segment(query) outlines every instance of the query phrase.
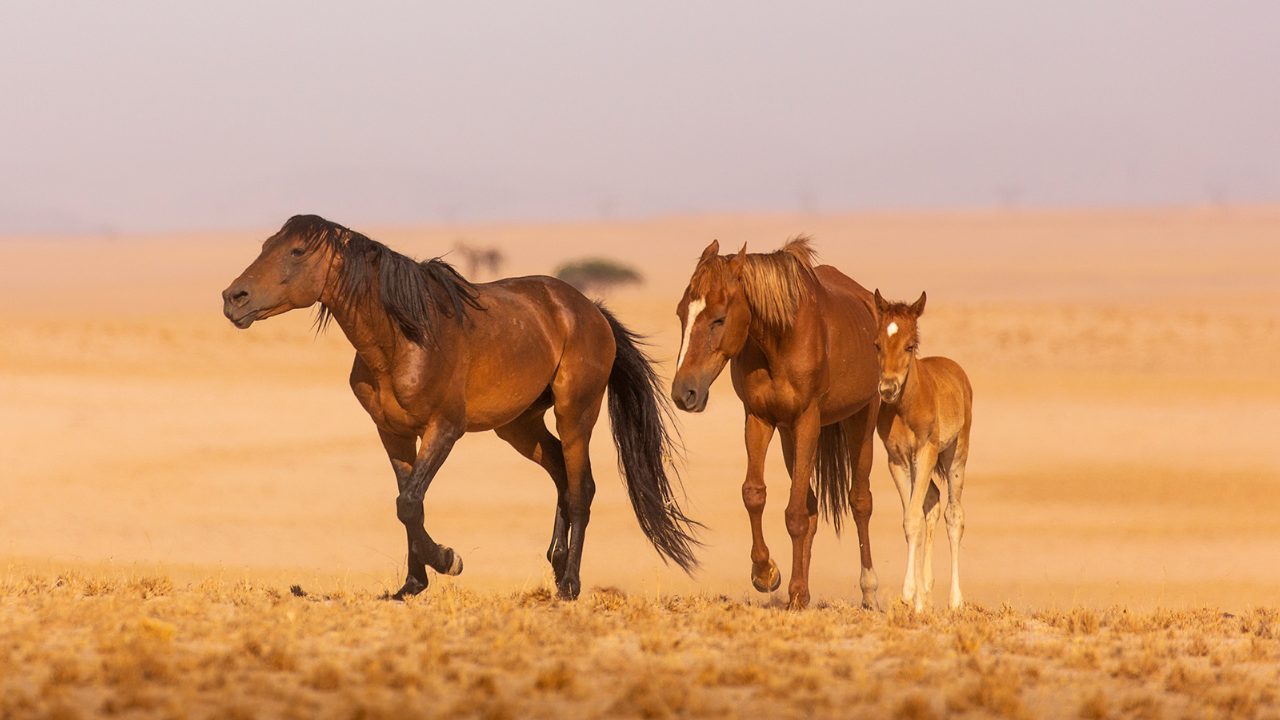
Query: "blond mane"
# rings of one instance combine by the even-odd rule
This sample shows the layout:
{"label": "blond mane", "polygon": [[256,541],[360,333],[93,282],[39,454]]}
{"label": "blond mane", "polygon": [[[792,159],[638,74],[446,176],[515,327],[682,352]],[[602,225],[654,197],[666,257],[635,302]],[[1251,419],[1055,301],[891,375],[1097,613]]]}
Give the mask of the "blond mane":
{"label": "blond mane", "polygon": [[[808,236],[801,235],[790,240],[780,249],[772,253],[758,254],[753,253],[746,256],[740,280],[753,316],[753,323],[762,329],[782,333],[792,328],[801,303],[811,298],[815,263],[817,255]],[[732,281],[729,270],[729,261],[732,257],[718,256],[698,267],[691,282],[691,288],[697,294],[705,296],[716,283],[727,284]]]}

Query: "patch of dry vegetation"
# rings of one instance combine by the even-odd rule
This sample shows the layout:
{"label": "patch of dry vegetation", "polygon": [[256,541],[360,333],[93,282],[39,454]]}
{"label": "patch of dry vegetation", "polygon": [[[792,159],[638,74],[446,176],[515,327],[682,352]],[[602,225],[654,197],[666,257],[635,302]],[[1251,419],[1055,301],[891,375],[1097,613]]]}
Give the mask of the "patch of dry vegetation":
{"label": "patch of dry vegetation", "polygon": [[971,607],[952,613],[915,615],[898,606],[879,614],[844,605],[827,605],[799,614],[719,597],[636,597],[608,588],[585,593],[580,603],[558,603],[546,589],[510,595],[481,595],[445,586],[405,605],[384,602],[368,592],[340,592],[320,596],[240,583],[176,587],[164,577],[109,579],[73,575],[0,578],[0,718],[125,716],[133,718],[348,717],[548,718],[559,717],[796,717],[1081,717],[1085,718],[1278,717],[1280,613],[1263,608],[1239,616],[1207,610],[1137,614],[1125,610],[1024,613]]}

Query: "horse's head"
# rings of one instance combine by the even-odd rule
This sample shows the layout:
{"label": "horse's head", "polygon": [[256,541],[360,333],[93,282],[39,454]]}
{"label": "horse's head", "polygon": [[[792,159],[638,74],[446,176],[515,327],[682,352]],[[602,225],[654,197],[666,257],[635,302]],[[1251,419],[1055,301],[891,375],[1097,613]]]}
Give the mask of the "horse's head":
{"label": "horse's head", "polygon": [[338,226],[314,215],[293,217],[277,232],[264,242],[261,253],[223,293],[224,313],[238,328],[247,329],[253,322],[296,309],[309,307],[320,301],[337,253],[337,243],[327,241],[331,233],[342,229]]}
{"label": "horse's head", "polygon": [[919,344],[918,321],[924,311],[927,297],[924,292],[914,304],[894,303],[886,301],[877,288],[875,295],[878,323],[876,339],[876,348],[880,366],[879,391],[883,402],[894,403],[901,397],[911,366],[911,362],[917,353]]}
{"label": "horse's head", "polygon": [[683,328],[683,338],[672,390],[672,397],[678,408],[690,412],[705,411],[709,396],[709,389],[730,359],[741,353],[748,337],[751,319],[751,311],[741,283],[742,270],[746,260],[746,246],[736,255],[729,258],[719,256],[719,242],[715,241],[705,249],[677,309]]}

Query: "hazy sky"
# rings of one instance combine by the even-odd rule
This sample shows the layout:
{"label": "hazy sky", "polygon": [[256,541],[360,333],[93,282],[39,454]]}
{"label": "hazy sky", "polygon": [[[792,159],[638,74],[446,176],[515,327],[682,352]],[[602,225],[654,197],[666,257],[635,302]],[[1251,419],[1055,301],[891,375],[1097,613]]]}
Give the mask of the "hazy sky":
{"label": "hazy sky", "polygon": [[0,232],[120,232],[272,226],[294,212],[319,212],[352,225],[479,220],[581,218],[717,211],[837,211],[900,208],[1280,202],[1280,1],[979,0],[923,2],[697,2],[235,2],[3,0],[0,4]]}

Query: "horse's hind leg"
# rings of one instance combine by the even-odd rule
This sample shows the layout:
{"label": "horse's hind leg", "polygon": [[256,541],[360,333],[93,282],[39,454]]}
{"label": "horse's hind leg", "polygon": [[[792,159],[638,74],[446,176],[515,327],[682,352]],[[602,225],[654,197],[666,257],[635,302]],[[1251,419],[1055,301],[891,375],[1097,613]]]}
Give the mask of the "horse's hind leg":
{"label": "horse's hind leg", "polygon": [[938,482],[946,481],[936,476],[930,484],[925,498],[924,509],[925,518],[924,527],[924,535],[920,561],[921,589],[925,604],[931,604],[931,595],[934,585],[933,560],[933,552],[935,531],[942,514]]}
{"label": "horse's hind leg", "polygon": [[878,398],[874,398],[867,407],[844,422],[847,445],[853,454],[853,474],[850,500],[859,541],[861,570],[860,585],[863,607],[870,609],[877,609],[878,577],[873,565],[869,524],[873,509],[873,499],[870,484],[870,477],[873,465],[879,402]]}
{"label": "horse's hind leg", "polygon": [[552,567],[557,585],[563,580],[568,556],[567,477],[562,443],[546,428],[545,419],[547,405],[533,407],[518,419],[507,425],[496,429],[496,434],[524,456],[543,467],[555,483],[557,494],[553,531],[547,554],[547,558]]}
{"label": "horse's hind leg", "polygon": [[958,439],[954,455],[947,472],[948,484],[948,502],[945,513],[952,560],[952,572],[949,605],[952,609],[960,608],[964,602],[960,584],[959,555],[960,542],[964,533],[965,515],[961,503],[968,452],[968,429]]}
{"label": "horse's hind leg", "polygon": [[591,506],[596,488],[590,462],[589,447],[594,428],[599,416],[608,375],[601,380],[598,388],[588,391],[582,389],[555,387],[556,400],[555,411],[558,432],[562,441],[566,475],[566,506],[569,531],[568,555],[563,576],[557,584],[559,596],[564,599],[577,599],[581,590],[580,570],[586,531],[590,518]]}

